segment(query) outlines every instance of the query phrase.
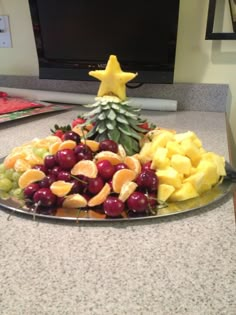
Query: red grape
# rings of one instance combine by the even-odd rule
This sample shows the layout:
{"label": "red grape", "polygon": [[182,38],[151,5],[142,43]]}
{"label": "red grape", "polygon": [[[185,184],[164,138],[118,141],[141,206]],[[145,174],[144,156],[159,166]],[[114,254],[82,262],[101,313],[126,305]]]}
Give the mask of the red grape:
{"label": "red grape", "polygon": [[119,197],[112,196],[108,196],[103,205],[103,207],[105,214],[111,217],[116,217],[120,215],[123,212],[124,208],[124,202],[123,202],[117,198]]}
{"label": "red grape", "polygon": [[57,158],[59,166],[64,170],[69,170],[75,165],[77,161],[76,156],[73,150],[71,149],[64,149],[59,151],[58,151],[56,155],[57,155]]}
{"label": "red grape", "polygon": [[131,194],[127,200],[127,204],[129,209],[136,212],[142,212],[148,209],[148,200],[144,193],[140,192],[135,192]]}
{"label": "red grape", "polygon": [[113,175],[115,172],[115,168],[111,163],[110,161],[106,160],[102,160],[96,163],[99,175],[104,179],[107,180],[111,179]]}
{"label": "red grape", "polygon": [[115,141],[108,139],[106,140],[104,140],[100,142],[99,147],[99,151],[110,151],[116,153],[118,152],[118,145]]}

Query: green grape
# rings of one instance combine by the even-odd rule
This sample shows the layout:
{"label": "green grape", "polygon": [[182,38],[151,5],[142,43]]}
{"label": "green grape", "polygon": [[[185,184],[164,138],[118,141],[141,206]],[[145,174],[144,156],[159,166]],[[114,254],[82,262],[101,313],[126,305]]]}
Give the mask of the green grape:
{"label": "green grape", "polygon": [[10,189],[15,189],[19,187],[18,184],[18,182],[17,181],[13,181],[12,184],[12,188]]}
{"label": "green grape", "polygon": [[13,179],[13,177],[14,169],[10,168],[12,169],[6,169],[5,173],[6,177],[7,178],[11,180]]}
{"label": "green grape", "polygon": [[16,172],[17,171],[13,172],[12,176],[12,180],[18,182],[19,179],[22,173]]}
{"label": "green grape", "polygon": [[43,157],[43,159],[47,156],[51,154],[47,151],[48,152],[44,153],[42,157]]}
{"label": "green grape", "polygon": [[0,190],[5,191],[3,192],[7,192],[11,190],[13,185],[10,179],[6,178],[2,178],[1,180],[0,178]]}
{"label": "green grape", "polygon": [[14,189],[10,189],[12,190],[8,193],[13,197],[14,197],[18,199],[22,199],[24,198],[24,194],[22,189],[21,188],[18,188]]}
{"label": "green grape", "polygon": [[36,148],[38,147],[34,148],[33,149],[34,154],[35,154],[40,157],[44,157],[42,156],[48,151],[44,148]]}
{"label": "green grape", "polygon": [[0,165],[0,174],[6,172],[4,171],[6,170],[4,165],[2,162]]}
{"label": "green grape", "polygon": [[9,198],[9,193],[4,191],[1,191],[0,189],[0,198],[4,200],[10,199]]}

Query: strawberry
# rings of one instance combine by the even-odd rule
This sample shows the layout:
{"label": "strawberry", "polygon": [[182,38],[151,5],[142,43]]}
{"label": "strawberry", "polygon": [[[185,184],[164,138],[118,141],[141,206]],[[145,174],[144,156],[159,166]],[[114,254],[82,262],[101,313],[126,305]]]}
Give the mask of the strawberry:
{"label": "strawberry", "polygon": [[147,121],[142,123],[138,126],[141,128],[148,130],[150,130],[150,128],[148,122]]}
{"label": "strawberry", "polygon": [[85,123],[87,121],[83,118],[79,117],[75,119],[72,121],[72,126],[73,128],[78,125],[81,124]]}
{"label": "strawberry", "polygon": [[56,130],[53,134],[53,135],[58,137],[62,139],[64,134],[65,133],[61,130]]}

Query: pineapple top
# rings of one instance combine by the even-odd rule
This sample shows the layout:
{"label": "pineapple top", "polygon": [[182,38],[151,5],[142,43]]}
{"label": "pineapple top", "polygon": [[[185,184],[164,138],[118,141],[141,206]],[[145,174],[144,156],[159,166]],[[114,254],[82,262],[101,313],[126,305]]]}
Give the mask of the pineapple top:
{"label": "pineapple top", "polygon": [[122,101],[126,99],[126,88],[125,84],[137,76],[137,73],[123,72],[118,61],[116,56],[114,55],[110,55],[107,65],[105,69],[106,70],[99,70],[91,71],[90,70],[89,75],[94,77],[100,80],[101,82],[98,92],[97,96],[101,97],[107,95],[113,95],[118,97]]}

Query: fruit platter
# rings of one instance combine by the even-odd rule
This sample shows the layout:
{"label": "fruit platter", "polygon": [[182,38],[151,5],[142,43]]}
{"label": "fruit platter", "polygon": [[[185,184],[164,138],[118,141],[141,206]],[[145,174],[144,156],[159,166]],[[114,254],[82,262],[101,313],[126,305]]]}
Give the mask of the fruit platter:
{"label": "fruit platter", "polygon": [[76,117],[65,126],[49,126],[49,135],[44,138],[35,138],[12,149],[7,156],[0,161],[0,206],[13,212],[22,213],[35,217],[78,221],[82,220],[95,221],[135,220],[155,218],[183,213],[214,204],[225,197],[231,189],[231,180],[229,180],[224,157],[203,147],[201,139],[192,131],[187,131],[180,133],[165,126],[155,126],[142,117],[141,110],[133,105],[126,96],[126,83],[133,79],[138,74],[122,71],[116,55],[111,55],[104,70],[89,71],[90,75],[101,81],[98,92],[93,104],[84,105],[86,110],[83,115]]}

